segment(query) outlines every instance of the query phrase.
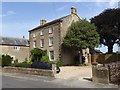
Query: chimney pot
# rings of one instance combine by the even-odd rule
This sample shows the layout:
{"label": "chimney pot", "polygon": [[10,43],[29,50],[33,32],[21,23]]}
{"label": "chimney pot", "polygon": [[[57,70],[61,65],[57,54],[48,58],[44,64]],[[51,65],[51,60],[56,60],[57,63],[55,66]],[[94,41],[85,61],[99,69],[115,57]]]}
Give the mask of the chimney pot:
{"label": "chimney pot", "polygon": [[76,7],[72,6],[71,9],[71,14],[77,14],[77,12]]}
{"label": "chimney pot", "polygon": [[45,19],[41,19],[40,21],[40,25],[42,25],[46,24],[46,20]]}

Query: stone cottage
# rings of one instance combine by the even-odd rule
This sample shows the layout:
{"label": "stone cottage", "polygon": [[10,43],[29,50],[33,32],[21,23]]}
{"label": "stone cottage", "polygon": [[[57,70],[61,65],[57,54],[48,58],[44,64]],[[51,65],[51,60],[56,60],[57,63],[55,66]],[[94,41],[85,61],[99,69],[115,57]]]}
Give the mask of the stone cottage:
{"label": "stone cottage", "polygon": [[0,37],[1,38],[0,43],[0,50],[1,48],[0,52],[1,50],[0,55],[4,55],[2,54],[6,55],[6,54],[11,56],[11,58],[12,56],[14,61],[17,60],[19,61],[17,62],[22,62],[26,60],[27,59],[29,59],[29,44],[27,39],[23,38],[18,38],[4,37]]}

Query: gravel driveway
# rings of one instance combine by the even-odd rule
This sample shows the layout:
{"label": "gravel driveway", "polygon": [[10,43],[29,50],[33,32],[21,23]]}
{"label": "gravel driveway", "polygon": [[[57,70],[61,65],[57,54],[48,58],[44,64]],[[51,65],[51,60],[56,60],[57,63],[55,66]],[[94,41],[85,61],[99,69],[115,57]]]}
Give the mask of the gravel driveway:
{"label": "gravel driveway", "polygon": [[92,77],[92,66],[62,66],[64,67],[60,67],[61,71],[60,73],[56,75],[56,78],[67,79],[77,79],[90,78]]}

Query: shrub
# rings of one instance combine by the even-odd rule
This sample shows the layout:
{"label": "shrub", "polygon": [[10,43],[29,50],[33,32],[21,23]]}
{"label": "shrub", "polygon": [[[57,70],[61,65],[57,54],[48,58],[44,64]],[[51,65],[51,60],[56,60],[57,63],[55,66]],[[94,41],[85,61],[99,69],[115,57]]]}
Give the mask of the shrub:
{"label": "shrub", "polygon": [[45,62],[49,64],[50,64],[49,56],[47,55],[43,56],[42,55],[41,62]]}
{"label": "shrub", "polygon": [[18,63],[11,65],[15,67],[19,67],[30,68],[31,66],[31,64],[27,63],[25,63],[21,62],[23,63]]}
{"label": "shrub", "polygon": [[36,62],[34,61],[40,62],[43,55],[44,57],[47,53],[47,52],[42,50],[38,48],[35,48],[31,50],[31,58],[32,62]]}
{"label": "shrub", "polygon": [[14,67],[19,67],[30,68],[31,67],[31,63],[29,63],[26,59],[25,61],[20,63],[17,62],[11,65]]}
{"label": "shrub", "polygon": [[18,63],[18,59],[17,58],[14,62],[14,63]]}
{"label": "shrub", "polygon": [[13,58],[11,56],[7,55],[2,55],[2,67],[6,66],[10,66],[12,62]]}
{"label": "shrub", "polygon": [[61,67],[62,65],[62,61],[63,60],[59,59],[57,61],[57,66]]}

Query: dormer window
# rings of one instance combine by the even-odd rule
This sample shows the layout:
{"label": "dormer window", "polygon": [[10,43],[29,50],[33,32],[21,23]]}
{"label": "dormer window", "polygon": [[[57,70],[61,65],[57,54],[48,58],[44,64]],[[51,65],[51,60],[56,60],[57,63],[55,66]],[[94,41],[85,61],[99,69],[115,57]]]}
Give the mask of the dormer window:
{"label": "dormer window", "polygon": [[49,34],[52,34],[53,32],[53,27],[49,27]]}

